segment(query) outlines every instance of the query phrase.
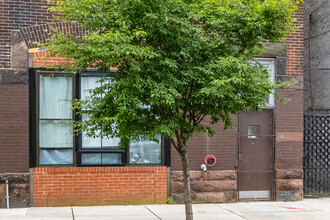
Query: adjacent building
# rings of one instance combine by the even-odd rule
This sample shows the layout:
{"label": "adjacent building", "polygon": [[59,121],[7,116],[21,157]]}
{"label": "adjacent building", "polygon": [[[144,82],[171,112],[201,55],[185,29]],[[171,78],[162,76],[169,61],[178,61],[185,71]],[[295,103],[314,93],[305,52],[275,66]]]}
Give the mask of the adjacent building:
{"label": "adjacent building", "polygon": [[304,148],[304,190],[306,195],[319,195],[330,194],[330,103],[330,40],[330,2],[323,0],[317,1],[305,0],[304,25],[304,58]]}

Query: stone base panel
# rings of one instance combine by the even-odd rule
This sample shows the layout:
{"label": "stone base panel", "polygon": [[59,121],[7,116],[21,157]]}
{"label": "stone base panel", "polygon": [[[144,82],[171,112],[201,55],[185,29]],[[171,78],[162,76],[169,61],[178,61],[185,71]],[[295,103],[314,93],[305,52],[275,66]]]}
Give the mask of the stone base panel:
{"label": "stone base panel", "polygon": [[276,201],[298,201],[303,199],[303,170],[301,169],[276,169]]}
{"label": "stone base panel", "polygon": [[6,193],[6,180],[8,180],[9,186],[9,194],[10,198],[9,203],[10,208],[17,208],[28,207],[30,203],[29,194],[30,194],[29,189],[29,176],[31,175],[27,174],[23,173],[24,174],[0,174],[0,208],[5,208],[7,207],[6,198],[5,199]]}
{"label": "stone base panel", "polygon": [[[205,172],[201,171],[190,171],[191,183],[192,196],[193,202],[198,203],[205,203],[209,202],[214,203],[237,202],[237,172],[234,170],[219,170],[217,171],[209,171]],[[183,197],[184,187],[182,171],[171,171],[171,195],[175,203],[183,203],[184,201]]]}

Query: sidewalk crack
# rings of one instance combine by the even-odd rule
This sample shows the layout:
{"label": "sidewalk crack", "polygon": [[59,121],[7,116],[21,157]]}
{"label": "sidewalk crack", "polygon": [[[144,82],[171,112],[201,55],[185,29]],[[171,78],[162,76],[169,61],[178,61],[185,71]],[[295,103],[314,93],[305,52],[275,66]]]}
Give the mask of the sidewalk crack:
{"label": "sidewalk crack", "polygon": [[73,207],[70,207],[72,215],[73,220],[75,220],[74,211],[73,212]]}
{"label": "sidewalk crack", "polygon": [[221,206],[222,205],[217,205],[217,206],[222,208],[240,217],[244,219],[249,219],[237,213],[226,208]]}
{"label": "sidewalk crack", "polygon": [[150,210],[147,206],[144,206],[145,208],[155,216],[160,220],[162,220],[162,218],[157,215],[157,214],[152,211],[151,212],[151,208]]}

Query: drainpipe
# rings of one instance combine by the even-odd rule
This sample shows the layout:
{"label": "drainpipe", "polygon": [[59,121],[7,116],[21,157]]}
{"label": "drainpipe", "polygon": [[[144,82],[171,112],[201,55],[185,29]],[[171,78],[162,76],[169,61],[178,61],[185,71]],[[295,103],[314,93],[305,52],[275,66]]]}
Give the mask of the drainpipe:
{"label": "drainpipe", "polygon": [[9,193],[9,189],[8,180],[6,180],[6,197],[7,205],[7,209],[9,209],[9,197],[10,199]]}

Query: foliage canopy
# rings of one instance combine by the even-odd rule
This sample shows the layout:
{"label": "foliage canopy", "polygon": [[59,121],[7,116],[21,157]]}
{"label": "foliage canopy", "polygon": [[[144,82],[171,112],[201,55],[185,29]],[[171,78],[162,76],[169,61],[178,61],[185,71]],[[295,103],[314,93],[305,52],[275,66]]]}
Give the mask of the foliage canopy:
{"label": "foliage canopy", "polygon": [[[84,129],[88,129],[89,135],[96,135],[96,131],[101,127],[105,135],[126,138],[152,138],[158,133],[184,143],[197,132],[206,132],[213,134],[210,127],[200,123],[206,115],[211,115],[211,124],[222,120],[226,127],[231,126],[230,114],[238,114],[240,110],[258,109],[265,104],[264,100],[278,85],[268,80],[268,73],[257,68],[252,68],[249,60],[262,51],[265,39],[274,42],[282,41],[292,28],[293,18],[289,17],[297,8],[298,3],[287,0],[266,0],[261,3],[259,0],[59,0],[49,10],[60,14],[59,19],[72,23],[77,23],[88,32],[82,40],[74,36],[55,32],[45,47],[55,55],[66,57],[71,61],[66,67],[82,72],[89,68],[108,73],[102,86],[93,91],[87,102],[76,102],[76,106],[83,105],[90,110],[89,119],[80,125]],[[118,71],[110,73],[110,67],[118,67]]]}
{"label": "foliage canopy", "polygon": [[[300,0],[164,0],[52,0],[56,3],[49,11],[60,14],[59,19],[72,23],[76,23],[86,31],[86,35],[82,38],[54,31],[48,43],[43,45],[53,54],[68,58],[68,61],[61,66],[79,73],[91,68],[109,74],[102,79],[102,86],[93,89],[87,100],[74,102],[74,108],[88,109],[88,119],[78,123],[78,128],[87,131],[88,136],[97,136],[100,128],[104,135],[111,137],[117,136],[124,140],[145,138],[152,139],[159,134],[170,137],[172,144],[181,156],[183,168],[186,219],[193,219],[191,201],[190,178],[188,156],[186,143],[195,133],[205,132],[209,135],[214,134],[209,124],[201,123],[208,114],[211,118],[210,123],[215,123],[220,120],[224,122],[226,128],[231,125],[230,114],[238,114],[240,110],[257,109],[265,105],[265,98],[278,87],[283,85],[270,81],[268,72],[251,64],[253,57],[262,51],[264,41],[280,42],[293,30],[291,14],[298,8]],[[118,71],[111,72],[110,67],[118,67]]]}

